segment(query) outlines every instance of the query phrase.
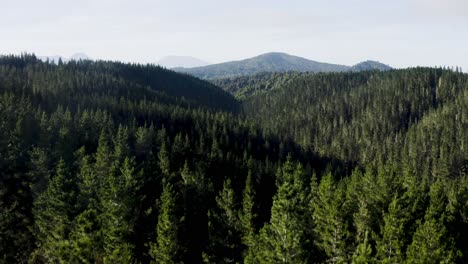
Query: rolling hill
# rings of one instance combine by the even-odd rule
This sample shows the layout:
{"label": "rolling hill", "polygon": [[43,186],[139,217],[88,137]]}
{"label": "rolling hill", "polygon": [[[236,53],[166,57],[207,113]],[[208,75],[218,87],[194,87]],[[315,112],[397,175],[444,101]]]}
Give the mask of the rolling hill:
{"label": "rolling hill", "polygon": [[271,52],[254,57],[238,61],[234,61],[210,65],[202,67],[186,68],[179,67],[172,69],[178,72],[187,73],[199,78],[208,79],[217,79],[221,78],[245,76],[266,72],[342,72],[355,70],[360,71],[364,70],[381,69],[389,67],[380,63],[372,61],[361,63],[351,67],[349,66],[334,64],[319,62],[283,53],[275,52]]}
{"label": "rolling hill", "polygon": [[375,70],[379,70],[383,71],[390,70],[393,68],[385,64],[375,61],[368,60],[359,63],[351,67],[350,71],[360,71]]}

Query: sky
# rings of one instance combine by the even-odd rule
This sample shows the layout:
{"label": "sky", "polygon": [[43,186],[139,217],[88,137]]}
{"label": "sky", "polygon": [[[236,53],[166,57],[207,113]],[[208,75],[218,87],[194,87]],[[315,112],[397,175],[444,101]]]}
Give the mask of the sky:
{"label": "sky", "polygon": [[268,52],[284,52],[318,61],[350,65],[369,59],[383,62],[394,67],[427,66],[459,66],[468,71],[468,1],[464,0],[299,0],[128,0],[0,0],[2,14],[0,18],[0,54],[15,54],[26,52],[50,56],[55,55],[70,56],[75,53],[82,52],[95,59],[117,60],[130,62],[153,63],[167,55],[183,55],[196,57],[214,63],[247,58]]}

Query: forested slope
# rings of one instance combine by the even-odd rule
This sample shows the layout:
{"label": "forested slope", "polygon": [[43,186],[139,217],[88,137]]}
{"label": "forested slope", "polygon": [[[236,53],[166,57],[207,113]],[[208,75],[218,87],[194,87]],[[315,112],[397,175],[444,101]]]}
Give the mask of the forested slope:
{"label": "forested slope", "polygon": [[108,62],[73,62],[57,65],[40,62],[33,56],[26,55],[19,57],[0,57],[0,263],[265,263],[442,263],[464,263],[468,261],[468,178],[468,75],[449,70],[421,68],[383,72],[300,74],[269,91],[253,96],[242,103],[212,84],[156,67]]}
{"label": "forested slope", "polygon": [[[431,141],[431,148],[442,147],[437,140],[445,136],[444,143],[449,150],[441,154],[439,150],[427,149],[412,153],[439,159],[440,155],[448,162],[457,164],[466,158],[467,153],[464,146],[468,138],[466,123],[466,101],[467,78],[465,74],[439,69],[416,68],[407,70],[397,70],[389,72],[374,72],[307,75],[303,77],[296,78],[285,87],[247,100],[244,105],[244,110],[247,115],[261,123],[263,128],[293,139],[305,148],[309,148],[323,156],[335,157],[340,160],[357,163],[363,165],[371,163],[375,165],[386,160],[394,155],[398,157],[405,148],[420,148],[423,141]],[[429,121],[433,122],[432,127],[423,133],[418,127]],[[410,143],[410,135],[419,129],[419,134],[413,136],[421,142],[414,145]],[[446,135],[437,129],[449,130]],[[452,124],[444,124],[452,119]]]}
{"label": "forested slope", "polygon": [[209,81],[222,88],[226,91],[232,94],[237,98],[241,100],[247,99],[251,96],[269,92],[270,90],[277,89],[281,88],[285,86],[293,79],[297,77],[304,76],[311,73],[289,72],[287,73],[262,73],[250,76],[244,76],[232,78],[214,79]]}

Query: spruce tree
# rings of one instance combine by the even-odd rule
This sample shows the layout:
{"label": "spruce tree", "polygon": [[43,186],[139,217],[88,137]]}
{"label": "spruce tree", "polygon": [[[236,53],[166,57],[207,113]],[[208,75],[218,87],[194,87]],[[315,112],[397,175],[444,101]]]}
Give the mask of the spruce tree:
{"label": "spruce tree", "polygon": [[179,255],[180,251],[178,238],[179,222],[176,212],[176,201],[175,194],[170,183],[166,183],[160,198],[161,207],[158,218],[157,230],[157,239],[155,243],[151,243],[150,248],[150,253],[154,263],[166,263],[170,264],[179,262]]}
{"label": "spruce tree", "polygon": [[34,207],[36,218],[35,222],[37,230],[37,244],[38,248],[33,257],[35,259],[44,259],[48,262],[66,262],[69,253],[68,240],[72,225],[71,224],[75,213],[74,210],[76,202],[76,190],[77,192],[76,181],[65,162],[62,158],[58,163],[56,168],[56,172],[49,181],[49,185],[47,189],[37,200]]}
{"label": "spruce tree", "polygon": [[[252,179],[252,172],[249,170],[246,180],[245,187],[243,192],[242,209],[239,215],[240,222],[242,227],[242,243],[244,247],[243,250],[243,257],[251,260],[254,257],[251,255],[255,254],[254,250],[255,236],[255,221],[256,217],[255,208],[255,190],[253,186]],[[249,260],[244,260],[245,262],[249,262]]]}
{"label": "spruce tree", "polygon": [[308,253],[303,249],[308,239],[305,234],[306,221],[310,221],[310,219],[305,219],[307,209],[306,208],[309,203],[307,200],[307,189],[304,187],[302,167],[300,164],[295,165],[290,155],[288,159],[279,171],[278,175],[279,187],[277,192],[273,199],[273,204],[271,210],[271,218],[269,224],[263,227],[260,234],[262,242],[261,251],[259,255],[260,262],[265,263],[303,263],[309,258]]}
{"label": "spruce tree", "polygon": [[384,224],[381,228],[380,235],[376,243],[377,255],[377,259],[382,263],[388,264],[393,263],[401,263],[404,259],[404,255],[403,248],[405,240],[405,231],[404,227],[407,220],[407,216],[402,207],[397,197],[394,197],[393,201],[390,203],[388,211],[384,216]]}
{"label": "spruce tree", "polygon": [[368,241],[368,233],[367,231],[364,235],[364,240],[358,245],[354,254],[352,258],[352,263],[355,264],[368,264],[375,263],[375,261],[374,257],[372,253],[372,248]]}
{"label": "spruce tree", "polygon": [[449,263],[453,263],[457,255],[453,248],[451,241],[446,239],[446,229],[440,222],[435,219],[427,219],[421,223],[414,234],[412,243],[408,246],[406,254],[407,254],[407,258],[406,262],[411,264],[416,263],[414,264]]}
{"label": "spruce tree", "polygon": [[203,254],[203,260],[207,263],[232,263],[241,262],[242,258],[241,237],[242,239],[241,224],[239,217],[238,206],[234,191],[232,188],[230,179],[228,179],[223,183],[223,188],[216,198],[216,207],[208,212],[208,237],[209,243],[206,250]]}
{"label": "spruce tree", "polygon": [[129,240],[130,236],[133,231],[135,220],[135,213],[136,192],[138,188],[138,184],[139,172],[135,171],[134,159],[126,157],[121,165],[116,168],[107,178],[104,186],[106,188],[102,194],[103,213],[101,217],[104,225],[104,244],[106,255],[105,261],[111,263],[124,263],[132,260],[133,252],[133,246]]}
{"label": "spruce tree", "polygon": [[344,207],[345,201],[345,186],[341,183],[337,184],[333,179],[331,172],[322,178],[319,185],[317,197],[315,203],[313,203],[313,219],[316,225],[315,228],[315,232],[318,238],[315,245],[327,255],[327,262],[334,263],[345,263],[349,261],[349,251],[347,241],[350,235],[348,229],[348,225],[346,219],[346,211]]}

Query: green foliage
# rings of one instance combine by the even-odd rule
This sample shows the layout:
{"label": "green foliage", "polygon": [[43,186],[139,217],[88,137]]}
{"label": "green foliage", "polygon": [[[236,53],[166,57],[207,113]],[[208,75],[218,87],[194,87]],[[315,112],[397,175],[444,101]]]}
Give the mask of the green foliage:
{"label": "green foliage", "polygon": [[429,219],[420,224],[413,237],[412,243],[408,246],[407,253],[407,263],[453,263],[456,256],[456,254],[453,250],[450,241],[446,239],[446,232],[445,227],[435,219]]}
{"label": "green foliage", "polygon": [[255,238],[256,232],[255,221],[257,216],[255,210],[255,191],[252,180],[252,173],[249,169],[248,175],[246,179],[244,191],[243,192],[242,209],[239,213],[239,217],[242,230],[242,237],[241,239],[244,246],[244,251],[243,256],[244,258],[248,256],[250,258],[256,253],[248,249],[251,249],[255,243]]}
{"label": "green foliage", "polygon": [[34,208],[36,217],[35,222],[37,230],[37,243],[38,248],[34,257],[43,259],[47,262],[66,262],[67,256],[67,245],[71,227],[71,223],[75,213],[74,211],[76,200],[76,183],[67,167],[64,160],[60,160],[57,166],[56,172],[50,180],[48,188],[37,200]]}
{"label": "green foliage", "polygon": [[318,236],[318,238],[315,242],[317,246],[320,250],[324,251],[327,257],[327,261],[331,263],[345,263],[349,261],[349,250],[347,240],[350,235],[348,228],[348,224],[346,220],[345,197],[344,184],[337,184],[333,179],[332,174],[327,174],[322,179],[319,186],[317,196],[313,204],[313,219],[316,225],[315,232]]}
{"label": "green foliage", "polygon": [[55,64],[41,62],[31,55],[0,57],[0,263],[143,263],[158,262],[196,263],[207,262],[286,263],[399,263],[468,262],[468,181],[466,177],[468,158],[468,75],[444,69],[421,68],[380,72],[311,74],[307,73],[262,74],[255,77],[236,78],[226,84],[249,97],[241,102],[207,82],[152,66],[86,61]]}
{"label": "green foliage", "polygon": [[157,232],[157,242],[151,244],[149,252],[155,263],[178,263],[180,248],[178,238],[179,220],[176,214],[176,200],[174,196],[175,194],[172,185],[168,183],[164,187],[161,196],[161,209],[158,217]]}
{"label": "green foliage", "polygon": [[304,263],[308,257],[308,253],[303,249],[307,242],[307,238],[305,235],[306,220],[305,215],[306,207],[309,203],[307,199],[307,190],[304,188],[302,166],[293,164],[290,156],[277,175],[278,179],[278,190],[273,199],[273,204],[271,210],[271,218],[269,224],[262,228],[261,235],[263,246],[262,252],[258,253],[261,263]]}
{"label": "green foliage", "polygon": [[275,89],[279,89],[287,84],[295,78],[306,75],[306,73],[289,72],[287,73],[276,73],[274,72],[270,73],[260,73],[255,75],[249,76],[242,76],[233,78],[215,79],[209,81],[222,88],[226,91],[234,95],[239,99],[244,100],[252,96],[268,92]]}
{"label": "green foliage", "polygon": [[103,214],[101,215],[103,223],[104,245],[106,255],[105,262],[114,263],[118,261],[128,261],[132,259],[133,253],[133,245],[129,242],[130,236],[134,228],[135,220],[136,192],[138,188],[138,172],[135,172],[134,159],[126,157],[122,164],[117,166],[104,182],[104,188],[102,196]]}
{"label": "green foliage", "polygon": [[404,260],[404,255],[403,248],[405,240],[405,231],[404,227],[406,223],[408,217],[401,206],[399,200],[395,197],[389,206],[388,212],[383,216],[384,224],[381,228],[381,233],[377,241],[376,247],[377,249],[377,257],[380,262],[385,263],[400,263]]}
{"label": "green foliage", "polygon": [[372,250],[371,246],[368,242],[368,233],[366,232],[363,242],[357,246],[356,251],[352,258],[352,263],[357,264],[361,264],[376,263],[372,254]]}
{"label": "green foliage", "polygon": [[204,262],[209,263],[236,263],[240,262],[242,257],[240,244],[242,235],[241,228],[241,223],[239,219],[238,206],[234,192],[231,185],[231,182],[228,178],[224,183],[223,188],[216,198],[216,207],[208,212],[208,232],[209,244],[206,252],[203,253]]}

